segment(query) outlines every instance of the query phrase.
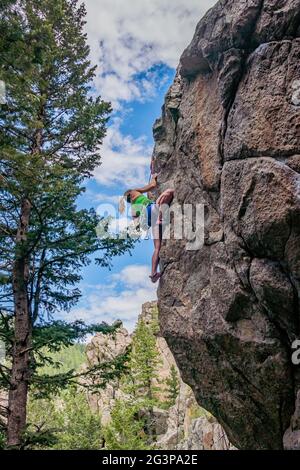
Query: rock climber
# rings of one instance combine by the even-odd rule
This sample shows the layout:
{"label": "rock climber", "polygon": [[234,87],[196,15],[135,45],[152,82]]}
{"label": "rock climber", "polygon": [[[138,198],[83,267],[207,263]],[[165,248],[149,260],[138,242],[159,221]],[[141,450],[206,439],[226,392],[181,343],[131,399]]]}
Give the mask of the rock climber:
{"label": "rock climber", "polygon": [[[131,213],[136,225],[138,225],[143,217],[146,221],[147,228],[152,228],[152,233],[154,245],[154,252],[152,258],[152,269],[150,278],[153,283],[157,282],[161,275],[158,271],[159,261],[159,255],[161,247],[162,237],[162,226],[163,218],[161,209],[163,205],[170,205],[174,196],[174,190],[170,189],[165,190],[155,201],[151,192],[157,185],[157,174],[154,174],[149,184],[141,188],[131,189],[126,191],[120,205],[120,212],[124,212],[125,208],[124,200],[130,204],[131,204]],[[146,197],[143,193],[148,193]]]}

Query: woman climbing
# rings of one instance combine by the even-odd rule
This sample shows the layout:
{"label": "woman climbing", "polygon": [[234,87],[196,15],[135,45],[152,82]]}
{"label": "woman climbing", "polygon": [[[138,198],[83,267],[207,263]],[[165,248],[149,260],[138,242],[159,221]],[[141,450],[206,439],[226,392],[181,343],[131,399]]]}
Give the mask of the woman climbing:
{"label": "woman climbing", "polygon": [[[131,205],[131,211],[133,219],[139,224],[142,218],[146,218],[146,224],[147,228],[152,228],[152,232],[154,245],[154,252],[152,258],[152,269],[150,278],[153,283],[157,282],[161,275],[158,271],[159,261],[159,256],[162,239],[162,224],[163,220],[161,207],[164,205],[170,205],[173,199],[174,194],[174,190],[170,189],[165,190],[155,201],[151,193],[151,192],[157,185],[157,174],[154,174],[149,184],[143,187],[135,189],[131,189],[125,192],[124,195],[125,200]],[[120,212],[124,212],[125,208],[122,200],[120,207]],[[142,193],[148,193],[147,197]]]}

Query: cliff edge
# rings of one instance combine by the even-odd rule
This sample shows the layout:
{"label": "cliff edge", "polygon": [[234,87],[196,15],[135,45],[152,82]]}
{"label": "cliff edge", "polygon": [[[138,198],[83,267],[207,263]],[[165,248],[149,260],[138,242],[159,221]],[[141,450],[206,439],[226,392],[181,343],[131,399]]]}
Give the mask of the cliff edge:
{"label": "cliff edge", "polygon": [[155,149],[153,155],[155,170],[159,172],[159,191],[171,186],[175,189],[175,204],[205,204],[205,244],[201,249],[188,251],[187,240],[164,240],[161,252],[161,262],[164,272],[158,292],[161,330],[176,360],[184,381],[191,386],[199,404],[213,414],[224,428],[232,443],[240,449],[267,449],[300,448],[300,368],[291,362],[293,340],[300,338],[299,292],[300,287],[300,0],[220,0],[204,17],[197,26],[193,40],[182,55],[174,83],[167,94],[161,117],[154,124]]}

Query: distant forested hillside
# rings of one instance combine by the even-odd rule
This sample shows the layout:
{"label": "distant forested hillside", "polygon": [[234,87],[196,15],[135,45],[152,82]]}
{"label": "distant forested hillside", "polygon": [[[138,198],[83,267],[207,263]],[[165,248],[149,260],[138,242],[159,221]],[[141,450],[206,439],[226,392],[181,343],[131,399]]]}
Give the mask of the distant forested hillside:
{"label": "distant forested hillside", "polygon": [[55,364],[53,365],[48,365],[40,368],[40,373],[43,374],[55,375],[58,371],[58,367],[60,373],[65,373],[72,369],[75,370],[79,369],[81,365],[85,362],[86,358],[85,349],[85,344],[76,344],[62,349],[58,352],[51,353],[51,357]]}

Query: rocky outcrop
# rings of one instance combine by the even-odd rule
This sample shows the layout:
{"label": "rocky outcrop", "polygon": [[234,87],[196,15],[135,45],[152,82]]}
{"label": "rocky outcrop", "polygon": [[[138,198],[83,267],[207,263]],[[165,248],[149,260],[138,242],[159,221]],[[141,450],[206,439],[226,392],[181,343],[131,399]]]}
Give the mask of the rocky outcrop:
{"label": "rocky outcrop", "polygon": [[181,382],[180,390],[175,405],[170,408],[167,413],[166,428],[163,434],[158,437],[156,447],[160,449],[167,450],[234,450],[234,447],[230,444],[228,439],[224,430],[212,415],[208,413],[197,404],[193,392],[189,386]]}
{"label": "rocky outcrop", "polygon": [[[195,450],[226,450],[231,448],[225,432],[213,416],[201,409],[197,403],[191,388],[182,382],[178,369],[176,368],[180,382],[179,392],[175,405],[169,408],[164,407],[160,408],[156,407],[153,412],[155,434],[157,438],[154,446],[159,449],[170,450],[174,449]],[[113,334],[105,335],[97,332],[88,345],[86,351],[89,366],[96,365],[107,362],[124,353],[131,342],[131,336],[125,328],[121,327]],[[106,426],[111,421],[111,411],[117,399],[124,400],[128,399],[122,390],[118,380],[113,380],[103,389],[88,395],[89,402],[92,409],[100,415],[102,426]],[[153,383],[158,397],[162,404],[166,401],[166,380],[170,375],[171,367],[176,365],[174,358],[165,340],[158,331],[156,338],[156,347],[159,354],[159,361],[156,378]],[[153,324],[153,319],[157,314],[157,302],[148,302],[142,306],[142,312],[139,318],[149,325]]]}
{"label": "rocky outcrop", "polygon": [[300,287],[300,0],[220,0],[204,17],[198,25],[192,42],[183,53],[174,83],[167,94],[161,117],[154,125],[155,148],[153,156],[155,168],[159,173],[159,191],[171,186],[175,189],[175,204],[205,204],[205,244],[198,250],[187,250],[187,240],[164,240],[161,252],[161,262],[164,273],[159,286],[159,306],[161,330],[178,364],[184,381],[192,387],[198,403],[213,414],[225,429],[232,443],[242,449],[282,449],[284,434],[285,448],[300,447],[299,406],[296,399],[300,384],[299,368],[291,363],[292,341],[300,336],[299,291]]}
{"label": "rocky outcrop", "polygon": [[[132,336],[122,325],[112,334],[108,334],[97,333],[91,340],[86,349],[87,359],[89,366],[96,365],[111,361],[119,355],[124,354],[127,347],[131,344]],[[89,399],[92,409],[98,412],[101,416],[101,421],[103,426],[109,423],[111,418],[110,413],[116,399],[122,399],[126,398],[120,387],[119,380],[115,380],[108,383],[104,389],[94,393],[90,394]],[[154,377],[153,382],[153,386],[158,389],[158,395],[161,400],[167,399],[164,392],[164,386],[161,386],[169,376],[172,365],[176,366],[174,358],[164,338],[159,333],[156,338],[156,348],[159,355],[159,363],[157,367],[158,382]],[[153,322],[153,317],[157,311],[157,302],[148,302],[142,305],[142,311],[138,319],[149,325]],[[167,420],[167,414],[157,410],[157,418],[159,422]]]}
{"label": "rocky outcrop", "polygon": [[[114,359],[118,356],[124,354],[131,341],[131,337],[127,330],[122,326],[112,334],[97,333],[91,340],[86,349],[87,362],[89,367],[108,362]],[[87,396],[92,410],[101,415],[101,422],[103,426],[107,425],[110,421],[111,417],[110,413],[116,399],[123,399],[124,395],[120,389],[119,382],[117,379],[108,383],[104,389],[98,391],[98,393],[91,393]]]}

